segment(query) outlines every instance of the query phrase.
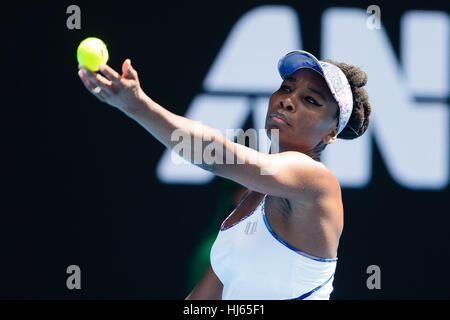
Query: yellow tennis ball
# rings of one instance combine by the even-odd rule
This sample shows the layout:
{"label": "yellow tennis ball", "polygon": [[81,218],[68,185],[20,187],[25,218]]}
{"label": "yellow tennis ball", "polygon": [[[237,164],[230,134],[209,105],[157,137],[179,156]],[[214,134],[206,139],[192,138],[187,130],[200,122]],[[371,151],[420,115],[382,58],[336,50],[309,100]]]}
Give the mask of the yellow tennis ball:
{"label": "yellow tennis ball", "polygon": [[79,45],[77,49],[77,58],[79,65],[88,69],[95,72],[99,70],[99,65],[103,63],[104,64],[106,63],[109,57],[108,51],[104,42],[96,37],[90,37],[83,40]]}

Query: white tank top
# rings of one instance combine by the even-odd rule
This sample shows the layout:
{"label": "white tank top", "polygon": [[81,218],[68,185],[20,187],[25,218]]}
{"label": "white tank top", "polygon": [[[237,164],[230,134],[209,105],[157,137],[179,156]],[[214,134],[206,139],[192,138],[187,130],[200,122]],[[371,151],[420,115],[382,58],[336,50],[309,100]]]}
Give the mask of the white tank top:
{"label": "white tank top", "polygon": [[232,225],[224,229],[224,224],[248,197],[254,191],[251,191],[236,207],[222,223],[216,239],[211,249],[210,256],[211,267],[223,285],[222,300],[268,300],[291,299],[328,299],[333,289],[332,283],[334,279],[334,273],[336,268],[337,258],[329,259],[318,258],[307,254],[293,247],[285,242],[272,230],[265,215],[264,206],[267,194],[252,212]]}

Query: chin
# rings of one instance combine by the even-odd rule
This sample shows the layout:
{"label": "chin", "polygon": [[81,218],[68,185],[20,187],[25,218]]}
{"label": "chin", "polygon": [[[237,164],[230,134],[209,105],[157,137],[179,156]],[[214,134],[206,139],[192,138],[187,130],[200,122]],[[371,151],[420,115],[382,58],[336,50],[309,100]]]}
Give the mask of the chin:
{"label": "chin", "polygon": [[276,125],[271,125],[273,124],[266,126],[265,130],[266,132],[266,134],[270,140],[272,139],[271,135],[271,131],[272,129],[279,130],[278,133],[278,138],[281,142],[282,138],[283,132],[283,129]]}

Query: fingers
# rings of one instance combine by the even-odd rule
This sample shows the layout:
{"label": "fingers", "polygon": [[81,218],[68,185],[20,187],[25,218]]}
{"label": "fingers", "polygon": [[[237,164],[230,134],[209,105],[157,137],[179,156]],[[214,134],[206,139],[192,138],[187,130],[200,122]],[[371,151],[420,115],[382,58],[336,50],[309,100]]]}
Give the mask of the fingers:
{"label": "fingers", "polygon": [[88,80],[93,84],[102,88],[103,89],[107,89],[111,86],[112,82],[100,74],[95,72],[89,71],[89,70],[85,68],[81,68],[81,69]]}
{"label": "fingers", "polygon": [[132,67],[130,59],[126,59],[122,65],[122,71],[125,76],[130,79],[136,79],[137,81],[137,74],[136,70]]}
{"label": "fingers", "polygon": [[[78,71],[78,74],[82,81],[85,86],[90,92],[101,100],[105,99],[106,98],[110,96],[109,91],[107,87],[97,81],[96,78],[91,75],[88,76],[88,73],[83,72],[83,68]],[[99,87],[101,89],[99,93],[95,91],[94,90]]]}
{"label": "fingers", "polygon": [[106,64],[100,64],[99,69],[102,73],[93,72],[79,65],[79,70],[78,74],[82,81],[85,86],[91,93],[100,98],[107,98],[112,96],[118,92],[122,85],[121,80],[126,78],[138,81],[138,76],[136,71],[131,65],[130,59],[126,59],[122,66],[123,75],[121,75],[109,66]]}
{"label": "fingers", "polygon": [[107,79],[114,83],[119,83],[121,77],[119,73],[118,73],[108,65],[106,64],[101,64],[99,68],[100,70],[104,75]]}
{"label": "fingers", "polygon": [[112,86],[112,81],[106,78],[100,74],[96,72],[91,71],[84,67],[79,67],[79,69],[84,73],[82,73],[88,81],[96,87],[97,86],[101,87],[103,89],[107,89]]}
{"label": "fingers", "polygon": [[129,59],[127,59],[123,62],[122,67],[122,71],[123,75],[128,75],[128,71]]}

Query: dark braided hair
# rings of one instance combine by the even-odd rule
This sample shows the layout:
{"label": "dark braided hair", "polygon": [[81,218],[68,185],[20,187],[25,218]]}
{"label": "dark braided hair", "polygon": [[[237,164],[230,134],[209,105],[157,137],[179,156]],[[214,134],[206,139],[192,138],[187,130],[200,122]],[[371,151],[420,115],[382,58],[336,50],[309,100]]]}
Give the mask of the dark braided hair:
{"label": "dark braided hair", "polygon": [[362,135],[368,128],[371,111],[371,107],[368,98],[367,91],[363,87],[367,82],[367,74],[358,67],[341,62],[336,62],[332,60],[326,59],[324,61],[335,65],[341,69],[347,78],[351,88],[353,97],[353,108],[352,113],[347,124],[337,137],[343,139],[353,139]]}

